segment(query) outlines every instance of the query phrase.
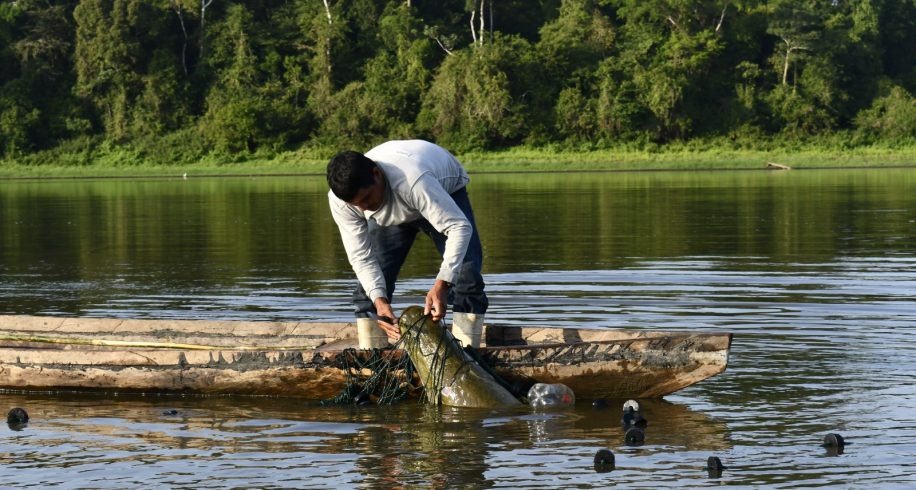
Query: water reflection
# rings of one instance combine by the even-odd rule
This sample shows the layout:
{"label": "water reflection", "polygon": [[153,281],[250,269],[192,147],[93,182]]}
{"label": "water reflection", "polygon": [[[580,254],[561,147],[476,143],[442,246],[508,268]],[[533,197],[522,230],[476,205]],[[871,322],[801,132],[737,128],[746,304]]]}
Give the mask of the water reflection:
{"label": "water reflection", "polygon": [[[0,394],[0,408],[27,407],[33,419],[21,431],[0,430],[0,486],[123,488],[156,486],[205,488],[401,487],[703,487],[912,486],[916,481],[916,340],[916,169],[865,171],[524,175],[475,175],[470,188],[485,247],[491,322],[581,327],[729,331],[735,333],[728,371],[660,401],[642,402],[650,423],[643,446],[627,447],[619,425],[620,401],[599,412],[583,399],[573,412],[432,412],[410,403],[389,408],[318,407],[279,399],[53,396]],[[289,320],[349,320],[352,278],[326,208],[324,184],[320,178],[0,183],[0,313],[136,317]],[[402,275],[397,306],[420,303],[437,260],[432,246],[417,246]],[[592,459],[600,447],[616,453],[616,469],[596,474]],[[853,443],[833,456],[821,443],[833,431]],[[705,462],[715,454],[727,468],[719,478],[710,478]]]}
{"label": "water reflection", "polygon": [[[530,472],[557,458],[583,472],[592,462],[581,453],[608,446],[619,452],[624,446],[620,418],[622,400],[613,400],[609,409],[597,410],[581,402],[574,409],[533,413],[526,408],[500,411],[434,408],[408,403],[393,407],[327,407],[284,399],[263,399],[151,396],[110,398],[87,394],[25,395],[0,394],[2,406],[26,406],[32,414],[32,423],[17,435],[0,437],[0,454],[4,454],[15,473],[0,477],[0,484],[63,485],[56,475],[64,469],[79,477],[68,483],[96,487],[140,484],[212,486],[208,481],[217,473],[224,484],[235,479],[257,486],[302,486],[302,470],[323,472],[321,487],[336,483],[380,486],[489,487],[489,472],[521,464]],[[647,400],[642,409],[651,420],[648,443],[641,449],[643,455],[673,451],[721,451],[730,447],[725,424],[687,407],[659,400]],[[506,462],[503,458],[524,453],[523,459]]]}
{"label": "water reflection", "polygon": [[[725,285],[791,280],[799,273],[813,285],[824,268],[854,266],[839,281],[869,273],[868,264],[853,264],[858,259],[877,261],[911,260],[916,248],[916,170],[797,172],[789,176],[747,172],[476,175],[470,188],[485,248],[485,272],[494,288],[507,287],[535,294],[585,297],[596,288],[610,295],[619,292],[602,280],[590,285],[595,273],[619,273],[613,281],[622,292],[631,287],[657,295],[671,269],[718,267]],[[47,182],[0,182],[0,312],[137,316],[215,315],[238,318],[308,319],[350,311],[341,294],[352,287],[351,273],[327,208],[325,184],[320,177],[295,178]],[[401,276],[407,279],[425,278],[438,262],[432,244],[416,247]],[[719,285],[696,277],[685,286],[699,296]],[[560,292],[536,289],[548,282],[561,288]],[[525,280],[519,274],[550,273]],[[653,267],[662,278],[647,275]],[[668,296],[688,291],[668,290]]]}

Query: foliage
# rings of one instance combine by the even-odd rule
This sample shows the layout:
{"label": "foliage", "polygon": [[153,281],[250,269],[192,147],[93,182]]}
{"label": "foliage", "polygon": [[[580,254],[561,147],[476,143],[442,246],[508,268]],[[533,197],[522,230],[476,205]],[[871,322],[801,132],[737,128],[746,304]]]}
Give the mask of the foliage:
{"label": "foliage", "polygon": [[510,148],[520,145],[597,150],[634,146],[642,149],[704,141],[779,142],[784,146],[847,134],[860,144],[907,144],[914,136],[913,96],[916,85],[916,2],[863,0],[848,3],[819,0],[510,0],[482,3],[474,1],[407,2],[392,0],[227,0],[219,3],[190,0],[21,0],[0,5],[0,158],[39,165],[53,156],[78,165],[104,158],[111,162],[228,162],[290,153],[305,148],[363,148],[388,138],[428,137],[456,151]]}
{"label": "foliage", "polygon": [[413,135],[413,124],[419,112],[421,96],[427,90],[431,80],[434,55],[432,40],[425,36],[420,22],[406,5],[395,5],[386,10],[379,20],[377,39],[379,48],[376,54],[364,63],[365,76],[363,80],[351,82],[326,101],[334,110],[328,110],[322,121],[318,137],[330,141],[347,141],[350,147],[363,147],[375,141],[388,138],[407,138]]}
{"label": "foliage", "polygon": [[499,36],[489,43],[457,52],[447,57],[441,65],[425,98],[418,122],[420,128],[445,145],[459,150],[467,148],[484,148],[516,141],[523,135],[526,106],[523,102],[524,82],[534,76],[535,66],[529,43],[516,36]]}
{"label": "foliage", "polygon": [[860,135],[866,136],[871,140],[881,140],[895,142],[911,142],[916,139],[916,99],[902,87],[892,86],[886,95],[875,99],[871,107],[860,112],[855,121]]}
{"label": "foliage", "polygon": [[32,106],[26,95],[27,91],[18,84],[9,83],[0,88],[0,151],[7,156],[17,156],[30,148],[32,139],[30,134],[38,123],[40,112]]}

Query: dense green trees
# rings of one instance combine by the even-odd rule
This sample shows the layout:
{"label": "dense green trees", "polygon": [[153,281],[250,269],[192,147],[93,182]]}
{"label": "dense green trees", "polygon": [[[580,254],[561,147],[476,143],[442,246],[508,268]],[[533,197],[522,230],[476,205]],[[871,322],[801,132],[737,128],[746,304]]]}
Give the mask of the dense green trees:
{"label": "dense green trees", "polygon": [[275,152],[304,145],[363,148],[386,138],[425,136],[457,150],[546,144],[593,148],[717,137],[752,143],[759,139],[797,140],[845,131],[857,142],[911,142],[916,136],[916,0],[445,0],[433,2],[418,0],[19,0],[0,2],[0,158],[28,161],[30,153],[55,148],[115,147],[162,163]]}

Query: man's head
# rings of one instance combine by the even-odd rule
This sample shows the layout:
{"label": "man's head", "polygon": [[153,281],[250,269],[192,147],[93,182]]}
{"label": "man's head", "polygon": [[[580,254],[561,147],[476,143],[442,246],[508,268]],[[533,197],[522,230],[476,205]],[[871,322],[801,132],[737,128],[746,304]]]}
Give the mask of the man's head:
{"label": "man's head", "polygon": [[327,167],[327,178],[328,184],[332,191],[338,198],[363,210],[374,211],[380,208],[384,200],[385,180],[381,171],[377,164],[363,154],[353,151],[344,151],[333,157]]}

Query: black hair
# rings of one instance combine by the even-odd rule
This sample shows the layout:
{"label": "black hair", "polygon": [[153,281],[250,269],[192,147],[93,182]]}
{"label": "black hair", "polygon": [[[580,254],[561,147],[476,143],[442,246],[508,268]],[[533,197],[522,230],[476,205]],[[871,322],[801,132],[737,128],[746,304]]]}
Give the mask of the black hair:
{"label": "black hair", "polygon": [[377,167],[376,163],[361,153],[354,151],[344,151],[333,157],[327,165],[327,181],[330,188],[335,195],[342,200],[348,202],[354,198],[359,190],[373,185],[375,181],[373,173],[373,169]]}

